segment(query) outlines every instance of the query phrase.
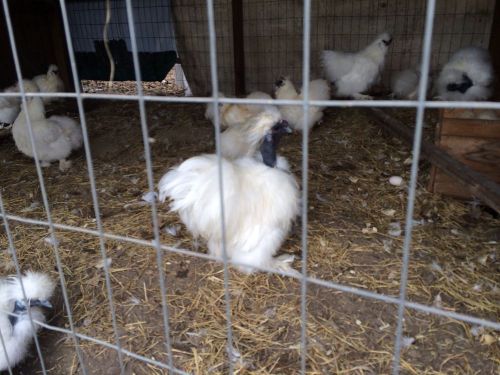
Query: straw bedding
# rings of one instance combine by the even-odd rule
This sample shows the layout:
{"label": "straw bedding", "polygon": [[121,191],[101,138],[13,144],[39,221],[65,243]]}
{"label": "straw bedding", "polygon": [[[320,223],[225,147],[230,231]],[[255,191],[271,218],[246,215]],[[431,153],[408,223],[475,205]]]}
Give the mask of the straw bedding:
{"label": "straw bedding", "polygon": [[[309,276],[398,296],[403,237],[387,234],[397,221],[404,228],[410,148],[381,132],[361,109],[327,109],[324,122],[313,130],[310,141],[308,268]],[[500,220],[481,207],[426,192],[429,165],[422,162],[416,200],[415,221],[407,297],[414,301],[497,321],[500,311],[498,247]],[[314,285],[308,285],[308,374],[383,374],[390,373],[397,307]],[[137,102],[85,102],[102,222],[106,232],[148,240],[154,239],[150,208],[140,197],[148,190]],[[270,274],[244,275],[230,269],[230,289],[233,336],[233,355],[236,373],[293,374],[300,371],[300,281]],[[193,256],[165,253],[162,266],[165,271],[174,363],[180,369],[194,374],[227,373],[225,301],[222,266]],[[109,263],[121,347],[166,362],[156,249],[106,239],[105,248]],[[404,327],[403,374],[492,374],[500,369],[498,333],[460,322],[406,310]],[[67,231],[56,231],[74,321],[77,331],[115,344],[98,237]],[[147,103],[147,113],[155,179],[184,158],[214,150],[213,127],[203,116],[204,109],[201,105]],[[60,173],[55,165],[43,171],[54,222],[94,229],[96,224],[84,151],[72,154],[73,167],[68,173]],[[11,138],[2,138],[0,154],[3,196],[8,213],[44,220],[45,215],[34,163],[17,152]],[[44,270],[57,279],[53,249],[45,240],[49,229],[9,221],[22,269]],[[49,374],[71,374],[80,372],[71,337],[44,330],[40,335]],[[162,243],[201,253],[207,251],[203,244],[194,242],[177,217],[161,205],[159,212]],[[116,352],[86,341],[80,341],[89,374],[119,374]],[[294,174],[301,176],[301,137],[296,133],[283,141],[281,153],[289,158]],[[301,269],[300,219],[280,251],[297,255],[294,268]],[[124,356],[127,374],[161,374],[165,371]],[[59,296],[50,323],[68,329],[67,313]],[[1,275],[15,272],[7,250],[0,251]],[[172,94],[172,86],[149,83],[145,88],[148,94]],[[54,105],[51,110],[76,117],[74,102]],[[21,367],[24,374],[41,369],[35,356]],[[393,174],[403,177],[404,184],[398,188],[387,182]],[[115,92],[133,91],[133,84],[115,83]],[[105,84],[85,83],[87,92],[105,90]],[[411,124],[414,118],[413,111],[400,111],[397,115]],[[426,120],[430,137],[436,113],[429,112]],[[7,238],[3,227],[0,231],[1,249],[7,249]]]}

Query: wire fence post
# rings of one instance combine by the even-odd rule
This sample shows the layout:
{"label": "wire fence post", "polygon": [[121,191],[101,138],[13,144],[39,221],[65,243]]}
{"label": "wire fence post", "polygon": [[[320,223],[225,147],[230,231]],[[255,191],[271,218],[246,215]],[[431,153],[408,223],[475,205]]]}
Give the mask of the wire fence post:
{"label": "wire fence post", "polygon": [[408,278],[410,257],[410,252],[413,224],[413,217],[416,194],[420,153],[422,137],[423,122],[425,110],[425,100],[427,91],[428,77],[431,53],[432,35],[435,11],[435,0],[428,0],[427,5],[426,20],[422,56],[421,73],[419,84],[418,102],[415,129],[411,170],[410,184],[408,190],[408,198],[405,228],[405,235],[403,247],[403,255],[400,282],[400,290],[397,317],[397,326],[395,334],[395,344],[393,366],[393,375],[398,375],[400,362],[403,332],[404,316]]}

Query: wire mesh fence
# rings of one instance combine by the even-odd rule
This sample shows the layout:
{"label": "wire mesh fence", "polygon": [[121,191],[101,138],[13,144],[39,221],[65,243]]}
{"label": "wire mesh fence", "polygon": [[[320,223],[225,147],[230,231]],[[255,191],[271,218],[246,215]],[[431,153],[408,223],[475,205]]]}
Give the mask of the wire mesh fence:
{"label": "wire mesh fence", "polygon": [[[435,102],[426,100],[429,71],[448,57],[452,47],[437,17],[449,17],[435,0],[417,3],[415,14],[407,11],[414,3],[407,2],[404,9],[406,28],[402,33],[410,34],[415,41],[409,49],[395,49],[389,63],[392,69],[400,68],[404,61],[422,61],[418,101],[380,101],[346,100],[310,101],[307,89],[317,61],[314,54],[323,48],[330,33],[349,41],[349,46],[362,45],[365,37],[372,35],[369,28],[363,32],[363,10],[344,4],[350,16],[332,24],[346,32],[347,39],[335,29],[319,35],[319,19],[331,23],[329,11],[308,0],[292,8],[290,3],[274,2],[267,9],[262,2],[246,2],[248,21],[244,26],[245,43],[252,58],[267,57],[258,53],[259,39],[270,35],[281,56],[265,60],[276,69],[269,72],[269,67],[251,63],[248,77],[259,77],[247,82],[247,87],[254,89],[273,81],[271,77],[286,69],[304,83],[304,100],[272,100],[221,98],[218,94],[220,88],[233,87],[232,53],[226,47],[233,45],[228,14],[229,2],[212,1],[172,2],[176,15],[193,32],[188,40],[182,40],[185,57],[181,60],[187,70],[198,68],[198,74],[211,78],[195,88],[195,93],[208,89],[214,94],[210,97],[173,97],[144,95],[142,83],[143,73],[137,40],[140,30],[134,20],[140,13],[130,0],[124,1],[122,25],[130,35],[134,75],[136,79],[136,94],[129,95],[84,93],[81,89],[74,42],[70,18],[79,18],[77,13],[70,14],[64,0],[59,0],[75,90],[68,93],[27,93],[22,82],[23,77],[7,0],[3,0],[3,8],[20,89],[20,93],[2,93],[0,97],[21,96],[23,109],[27,112],[27,97],[75,98],[82,129],[91,205],[95,219],[95,227],[91,228],[55,221],[52,215],[53,201],[47,192],[47,181],[38,157],[30,119],[27,119],[45,217],[36,219],[8,212],[0,191],[0,208],[8,245],[19,278],[23,270],[16,255],[15,239],[10,229],[11,222],[48,229],[50,236],[49,241],[53,248],[67,323],[64,328],[35,320],[30,322],[67,336],[72,339],[80,373],[87,374],[89,363],[81,347],[88,341],[116,352],[117,372],[127,373],[127,357],[172,373],[187,373],[175,360],[173,345],[175,339],[170,321],[169,299],[172,295],[164,271],[165,258],[173,254],[223,262],[223,319],[226,325],[226,362],[221,368],[231,374],[241,354],[234,347],[231,301],[232,296],[229,265],[236,263],[229,260],[224,248],[222,259],[183,248],[161,243],[159,209],[154,199],[151,205],[152,240],[105,231],[100,206],[103,198],[97,182],[84,103],[86,99],[132,100],[137,102],[141,129],[144,166],[148,192],[155,193],[154,165],[146,109],[148,104],[199,103],[240,103],[302,106],[305,114],[303,121],[307,124],[309,106],[316,105],[331,107],[406,107],[416,109],[415,133],[406,211],[399,295],[391,295],[308,275],[308,231],[309,133],[304,131],[302,141],[302,192],[301,237],[302,267],[300,276],[263,267],[262,271],[300,279],[300,308],[295,318],[300,319],[300,373],[307,373],[311,342],[308,336],[308,288],[313,286],[350,294],[374,301],[397,306],[397,311],[392,370],[395,375],[401,372],[404,314],[407,309],[500,330],[500,322],[460,313],[408,300],[407,290],[420,153],[425,110],[431,108],[463,107],[500,109],[500,104],[492,102]],[[123,342],[128,340],[119,328],[113,284],[114,276],[107,258],[111,243],[132,244],[155,251],[161,309],[149,313],[161,316],[163,339],[155,344],[164,347],[162,359],[152,358],[127,349]],[[71,301],[68,294],[65,267],[61,259],[58,236],[66,232],[84,235],[98,240],[98,254],[102,260],[103,285],[111,318],[112,336],[106,340],[80,333],[76,326]],[[473,42],[486,45],[491,18],[483,11],[494,4],[485,0],[482,8],[469,9],[466,2],[457,2],[454,22],[469,24],[467,17],[473,17],[485,30],[475,28],[463,35],[459,44]],[[224,238],[224,180],[220,147],[220,114],[215,110],[215,142],[219,166],[218,171],[222,234]],[[389,2],[377,2],[378,12],[373,22],[387,25],[398,22],[398,12],[388,13],[388,9],[400,9],[401,4],[390,6]],[[39,339],[35,333],[35,344],[42,374],[48,373]],[[284,34],[273,32],[273,22],[286,22],[288,26],[291,19],[294,23],[292,28],[279,28]],[[195,64],[198,51],[210,55],[199,64]],[[433,27],[442,38],[433,45]],[[269,11],[269,18],[262,18],[261,7]],[[293,43],[281,43],[282,37],[293,39]],[[367,9],[366,17],[373,18],[373,9]],[[16,316],[10,311],[2,311],[10,316]],[[5,340],[2,336],[2,346],[5,351]]]}

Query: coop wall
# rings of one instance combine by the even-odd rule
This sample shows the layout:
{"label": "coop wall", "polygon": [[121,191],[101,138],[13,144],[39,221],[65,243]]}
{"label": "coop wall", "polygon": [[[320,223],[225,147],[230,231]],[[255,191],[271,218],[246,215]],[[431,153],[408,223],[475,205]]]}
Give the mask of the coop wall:
{"label": "coop wall", "polygon": [[[394,41],[390,48],[381,83],[387,85],[393,72],[418,65],[422,49],[426,2],[422,0],[414,1],[386,0],[344,0],[340,1],[318,0],[312,2],[311,37],[311,61],[312,77],[322,76],[318,57],[323,49],[339,49],[347,51],[357,51],[370,42],[376,34],[387,30],[393,34]],[[243,0],[243,21],[246,91],[259,90],[270,91],[277,76],[286,75],[300,82],[302,69],[303,2],[291,0]],[[495,5],[495,0],[443,0],[437,2],[431,64],[432,72],[443,65],[454,51],[469,44],[488,48]],[[203,0],[172,0],[179,53],[194,95],[204,95],[211,92],[206,6]],[[232,14],[231,2],[226,0],[215,0],[218,61],[221,91],[230,94],[234,93],[233,43]]]}

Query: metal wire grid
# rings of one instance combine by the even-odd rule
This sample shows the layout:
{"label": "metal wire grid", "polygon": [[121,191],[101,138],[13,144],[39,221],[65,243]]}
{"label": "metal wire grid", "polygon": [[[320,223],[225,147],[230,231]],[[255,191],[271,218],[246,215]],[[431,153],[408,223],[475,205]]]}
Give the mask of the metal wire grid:
{"label": "metal wire grid", "polygon": [[[47,227],[50,231],[65,307],[68,316],[69,330],[30,319],[31,323],[70,336],[74,342],[82,373],[87,374],[79,342],[85,340],[116,350],[121,370],[124,374],[123,355],[170,371],[174,373],[185,374],[182,370],[175,367],[171,349],[171,337],[169,327],[167,296],[161,265],[164,252],[177,253],[216,261],[212,256],[161,244],[159,240],[157,212],[156,204],[151,205],[155,239],[151,241],[123,236],[104,232],[99,214],[99,203],[82,100],[88,98],[137,100],[139,106],[149,189],[154,192],[154,188],[145,109],[145,101],[200,103],[247,103],[252,104],[303,105],[306,115],[303,121],[307,122],[307,110],[310,105],[322,105],[332,107],[411,107],[417,109],[411,178],[409,187],[399,296],[395,297],[307,276],[307,204],[302,207],[302,243],[303,257],[301,281],[301,369],[304,374],[307,368],[307,285],[313,284],[375,300],[397,305],[398,311],[394,353],[393,373],[398,375],[402,342],[403,316],[406,308],[488,327],[500,331],[500,322],[487,320],[464,314],[452,312],[406,300],[406,293],[413,221],[413,214],[424,113],[426,108],[440,108],[455,107],[500,109],[500,103],[488,102],[426,102],[425,97],[430,60],[436,0],[427,0],[425,29],[422,56],[422,71],[418,101],[308,101],[307,94],[302,101],[218,98],[218,84],[215,21],[213,0],[207,0],[208,29],[210,40],[211,79],[214,95],[210,98],[195,97],[189,98],[144,96],[142,91],[133,13],[131,0],[126,0],[127,18],[131,38],[137,84],[137,95],[84,94],[80,90],[65,2],[60,0],[60,4],[76,92],[51,94],[25,93],[7,0],[2,0],[17,75],[20,82],[20,93],[4,93],[0,96],[21,96],[22,106],[26,111],[26,98],[34,96],[44,97],[51,96],[77,99],[84,139],[84,144],[94,207],[96,215],[96,229],[71,226],[53,222],[40,163],[37,158],[31,123],[28,116],[29,134],[35,154],[35,162],[47,220],[33,220],[7,213],[0,192],[0,210],[17,274],[22,275],[9,225],[10,220],[33,225]],[[142,356],[121,347],[117,329],[109,275],[109,268],[106,261],[106,240],[116,240],[156,249],[162,296],[162,305],[167,361],[163,362]],[[115,340],[114,344],[78,333],[74,326],[55,234],[56,229],[80,233],[98,237],[103,260],[110,310],[114,322]],[[310,70],[311,0],[304,0],[303,61],[303,80],[308,86]],[[229,261],[224,248],[224,281],[226,296],[227,344],[229,373],[232,373],[232,339],[228,268]],[[307,203],[308,164],[308,135],[305,131],[303,138],[303,155],[302,166],[303,200]],[[218,159],[220,164],[220,121],[216,111],[216,139]],[[46,374],[43,355],[38,339],[35,334],[35,342],[42,372]],[[222,217],[224,213],[222,195],[222,169],[219,168],[220,197]],[[264,271],[294,277],[284,272],[262,269]],[[0,336],[1,346],[5,351],[4,338]],[[224,232],[224,219],[221,223]]]}
{"label": "metal wire grid", "polygon": [[[371,0],[369,1],[316,1],[311,3],[311,79],[320,78],[322,74],[319,58],[321,51],[328,49],[337,49],[349,51],[357,51],[369,44],[377,33],[387,30],[393,34],[394,40],[388,52],[381,80],[388,86],[392,74],[404,69],[417,67],[421,56],[423,34],[425,23],[425,1]],[[281,75],[286,75],[298,83],[302,80],[301,62],[303,49],[303,15],[300,3],[292,0],[249,0],[243,2],[244,21],[243,26],[246,86],[248,92],[256,90],[271,91],[273,82]],[[469,45],[487,47],[491,25],[491,9],[494,4],[489,0],[464,1],[442,0],[436,5],[436,28],[432,47],[431,73],[446,63],[450,55],[459,48]],[[232,30],[221,38],[222,50],[218,49],[218,56],[225,55],[228,50],[232,52],[231,41]],[[225,82],[220,85],[225,93],[232,92],[233,87]],[[209,60],[204,54],[198,54],[202,67]],[[229,70],[233,67],[223,60],[218,63]],[[206,36],[204,42],[208,45]]]}

